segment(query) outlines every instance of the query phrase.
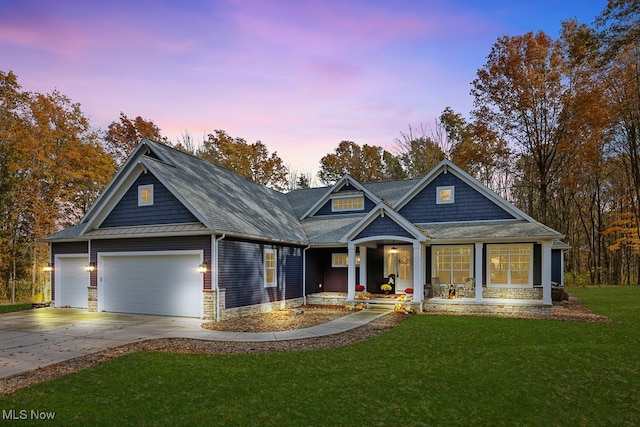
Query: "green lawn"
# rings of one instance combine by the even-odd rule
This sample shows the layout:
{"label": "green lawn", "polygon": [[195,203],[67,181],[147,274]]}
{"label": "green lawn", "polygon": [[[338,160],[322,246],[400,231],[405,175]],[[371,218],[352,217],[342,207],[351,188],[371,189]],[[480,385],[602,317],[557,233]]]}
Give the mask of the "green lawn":
{"label": "green lawn", "polygon": [[[137,353],[0,398],[0,409],[56,412],[55,425],[260,425],[315,425],[338,426],[369,425],[590,426],[639,426],[640,420],[640,287],[572,289],[579,298],[595,311],[616,318],[616,323],[590,323],[452,316],[413,316],[398,327],[371,340],[343,348],[285,353],[225,356]],[[43,421],[27,420],[18,425],[39,424]]]}

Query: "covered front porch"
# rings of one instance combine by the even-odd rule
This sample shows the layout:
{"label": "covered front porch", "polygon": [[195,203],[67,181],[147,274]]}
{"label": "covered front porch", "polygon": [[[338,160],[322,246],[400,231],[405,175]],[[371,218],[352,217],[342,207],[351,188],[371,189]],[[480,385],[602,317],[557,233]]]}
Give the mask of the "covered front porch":
{"label": "covered front porch", "polygon": [[[366,239],[348,242],[348,265],[347,302],[362,298],[361,293],[379,294],[382,290],[377,276],[383,276],[382,280],[388,282],[389,292],[398,295],[410,294],[411,303],[420,305],[427,300],[433,303],[464,304],[487,305],[544,306],[552,307],[552,240],[527,243],[500,244],[479,242],[436,245],[431,241],[391,238],[383,240]],[[372,269],[367,265],[371,262],[383,263],[383,269]],[[374,257],[368,256],[370,250],[378,254]],[[372,271],[376,272],[376,278],[369,277]],[[355,262],[359,258],[359,268]]]}

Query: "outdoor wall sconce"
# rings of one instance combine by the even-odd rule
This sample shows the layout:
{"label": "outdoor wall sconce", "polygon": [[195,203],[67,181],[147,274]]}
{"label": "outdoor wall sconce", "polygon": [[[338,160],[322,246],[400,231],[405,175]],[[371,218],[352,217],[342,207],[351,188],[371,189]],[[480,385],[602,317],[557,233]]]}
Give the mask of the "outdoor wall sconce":
{"label": "outdoor wall sconce", "polygon": [[47,263],[47,264],[43,269],[43,271],[48,272],[54,271],[53,270],[53,264],[51,263]]}
{"label": "outdoor wall sconce", "polygon": [[198,267],[198,271],[201,273],[206,273],[207,271],[207,266],[206,262],[202,262]]}
{"label": "outdoor wall sconce", "polygon": [[96,264],[95,262],[91,262],[85,266],[86,271],[89,272],[94,272],[96,269]]}

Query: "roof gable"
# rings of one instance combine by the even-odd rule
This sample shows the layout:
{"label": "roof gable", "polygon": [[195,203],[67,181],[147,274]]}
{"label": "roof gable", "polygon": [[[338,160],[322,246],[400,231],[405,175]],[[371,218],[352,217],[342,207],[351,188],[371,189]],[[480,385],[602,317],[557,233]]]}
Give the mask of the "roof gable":
{"label": "roof gable", "polygon": [[[448,160],[444,159],[392,206],[414,223],[447,222],[461,222],[491,220],[522,219],[532,222],[536,222],[535,220],[485,186]],[[442,186],[454,186],[454,202],[449,204],[437,204],[436,199],[436,190]]]}
{"label": "roof gable", "polygon": [[392,237],[408,239],[416,239],[420,241],[425,241],[429,239],[420,229],[393,210],[382,201],[377,206],[350,229],[341,239],[342,242],[372,238],[378,239],[386,237]]}
{"label": "roof gable", "polygon": [[287,199],[284,194],[247,180],[225,168],[212,164],[163,144],[143,139],[113,179],[82,221],[83,225],[80,235],[98,227],[117,205],[140,175],[146,171],[150,172],[179,203],[210,230],[214,232],[248,237],[300,243],[306,242],[306,236]]}
{"label": "roof gable", "polygon": [[301,219],[316,215],[321,215],[334,214],[331,210],[331,199],[340,193],[346,194],[349,192],[356,194],[362,194],[364,197],[364,208],[357,211],[345,212],[340,212],[340,214],[349,213],[358,213],[367,212],[382,200],[370,191],[354,178],[346,174],[332,186],[328,188],[325,192],[300,218]]}
{"label": "roof gable", "polygon": [[[113,209],[109,213],[99,226],[100,228],[137,226],[146,225],[191,223],[199,221],[151,172],[142,172],[133,183]],[[148,206],[138,206],[138,186],[153,186],[153,204]]]}
{"label": "roof gable", "polygon": [[[436,176],[402,207],[399,211],[405,218],[414,223],[450,222],[500,220],[514,219],[514,214],[507,212],[504,208],[488,198],[472,186],[465,182],[453,173],[443,173]],[[453,203],[437,203],[438,188],[444,188],[450,191],[453,199]]]}

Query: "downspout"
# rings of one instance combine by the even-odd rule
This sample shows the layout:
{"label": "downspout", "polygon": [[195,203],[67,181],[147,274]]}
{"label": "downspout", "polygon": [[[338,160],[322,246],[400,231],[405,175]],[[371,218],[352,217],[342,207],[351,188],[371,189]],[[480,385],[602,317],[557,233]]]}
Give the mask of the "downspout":
{"label": "downspout", "polygon": [[310,247],[310,245],[303,249],[303,264],[302,285],[303,305],[307,306],[306,289],[306,252]]}
{"label": "downspout", "polygon": [[218,277],[219,270],[218,267],[218,242],[226,237],[226,233],[224,233],[219,237],[214,239],[213,243],[212,258],[212,284],[216,292],[216,322],[220,322],[220,293]]}

